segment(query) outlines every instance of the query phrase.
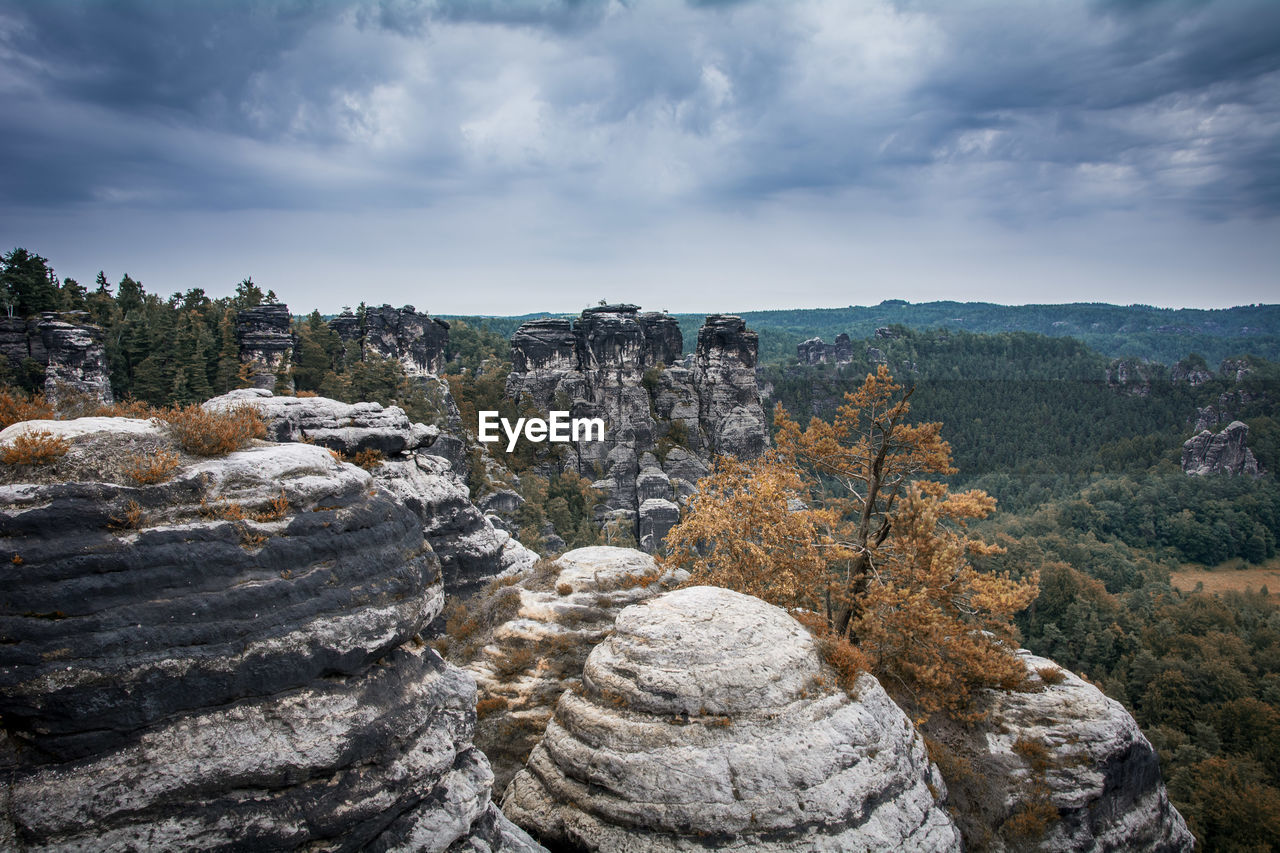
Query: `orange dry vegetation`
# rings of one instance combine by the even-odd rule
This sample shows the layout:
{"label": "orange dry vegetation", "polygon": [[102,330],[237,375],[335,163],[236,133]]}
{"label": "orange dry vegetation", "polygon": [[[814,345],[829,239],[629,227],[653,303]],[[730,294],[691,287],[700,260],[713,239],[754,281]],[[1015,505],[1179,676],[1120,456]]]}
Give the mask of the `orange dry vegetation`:
{"label": "orange dry vegetation", "polygon": [[53,408],[42,393],[29,397],[20,391],[5,389],[0,391],[0,429],[16,423],[29,420],[52,419],[56,418]]}
{"label": "orange dry vegetation", "polygon": [[125,475],[140,485],[147,485],[166,481],[179,464],[179,456],[175,453],[164,451],[159,451],[151,455],[132,454],[124,470]]}
{"label": "orange dry vegetation", "polygon": [[188,453],[201,456],[215,456],[230,453],[245,447],[251,440],[266,438],[266,427],[257,409],[246,405],[238,406],[222,411],[210,411],[197,404],[178,406],[160,413],[160,417],[169,424],[174,437]]}
{"label": "orange dry vegetation", "polygon": [[28,465],[47,464],[65,455],[69,449],[69,444],[65,439],[44,431],[25,432],[15,437],[12,444],[5,447],[0,452],[0,460],[9,465]]}

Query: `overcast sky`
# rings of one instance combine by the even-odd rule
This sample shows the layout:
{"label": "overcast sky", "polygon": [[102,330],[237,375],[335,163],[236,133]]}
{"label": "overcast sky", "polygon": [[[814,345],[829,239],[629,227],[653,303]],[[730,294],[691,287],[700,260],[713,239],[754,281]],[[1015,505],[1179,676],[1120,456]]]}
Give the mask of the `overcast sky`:
{"label": "overcast sky", "polygon": [[114,283],[126,271],[162,295],[196,286],[222,296],[248,275],[298,310],[387,301],[439,313],[573,312],[602,298],[682,311],[864,305],[890,298],[1030,302],[1097,301],[1207,307],[1280,300],[1280,3],[1275,0],[1071,0],[795,0],[724,2],[548,0],[368,0],[364,2],[107,0],[0,0],[0,251],[23,245],[87,285],[102,268]]}

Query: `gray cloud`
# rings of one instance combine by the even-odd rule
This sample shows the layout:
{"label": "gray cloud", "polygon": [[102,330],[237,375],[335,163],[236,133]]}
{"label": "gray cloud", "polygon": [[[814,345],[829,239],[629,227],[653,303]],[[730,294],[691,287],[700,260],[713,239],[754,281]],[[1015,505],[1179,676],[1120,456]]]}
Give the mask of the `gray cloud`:
{"label": "gray cloud", "polygon": [[[1272,224],[1280,210],[1280,5],[1272,0],[1105,0],[1028,4],[1020,0],[517,0],[407,0],[168,2],[164,0],[0,0],[0,89],[9,117],[0,141],[0,225],[41,221],[43,239],[60,242],[54,223],[164,220],[171,211],[193,218],[268,210],[315,232],[314,216],[360,216],[412,241],[389,224],[404,219],[450,238],[430,244],[455,270],[494,250],[508,258],[493,269],[546,264],[551,278],[646,255],[630,235],[664,241],[655,256],[705,269],[713,257],[777,236],[782,258],[809,233],[841,240],[841,223],[885,217],[904,233],[950,235],[954,222],[985,222],[987,249],[1024,237],[1045,252],[1061,221],[1081,221],[1081,233],[1103,233],[1094,221],[1173,222],[1168,233],[1224,241],[1221,223]],[[1158,232],[1143,228],[1144,259],[1160,257]],[[851,264],[856,254],[831,256],[831,263]],[[1266,265],[1253,255],[1248,280]]]}

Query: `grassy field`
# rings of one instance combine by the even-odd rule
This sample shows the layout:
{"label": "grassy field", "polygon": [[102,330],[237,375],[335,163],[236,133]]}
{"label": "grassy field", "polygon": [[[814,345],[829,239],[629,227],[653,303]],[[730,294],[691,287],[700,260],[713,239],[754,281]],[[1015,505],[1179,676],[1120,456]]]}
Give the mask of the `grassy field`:
{"label": "grassy field", "polygon": [[1172,586],[1184,591],[1194,591],[1198,583],[1202,583],[1204,592],[1214,593],[1234,590],[1241,591],[1251,588],[1256,591],[1266,586],[1270,592],[1280,593],[1280,558],[1274,558],[1261,564],[1251,565],[1237,559],[1209,568],[1195,564],[1187,564],[1171,574]]}

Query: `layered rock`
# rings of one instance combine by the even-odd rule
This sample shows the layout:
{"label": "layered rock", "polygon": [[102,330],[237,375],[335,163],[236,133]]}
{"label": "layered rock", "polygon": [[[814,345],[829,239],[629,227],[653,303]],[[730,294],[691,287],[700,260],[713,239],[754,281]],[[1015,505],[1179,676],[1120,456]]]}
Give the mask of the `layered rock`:
{"label": "layered rock", "polygon": [[468,670],[477,680],[480,712],[475,741],[491,760],[495,777],[494,791],[499,794],[521,767],[544,731],[559,695],[581,683],[582,666],[590,650],[611,631],[619,610],[666,591],[688,578],[684,570],[661,572],[651,556],[632,549],[598,546],[572,550],[524,575],[514,583],[492,589],[469,604],[469,615],[444,642],[448,658]]}
{"label": "layered rock", "polygon": [[[949,777],[950,798],[965,823],[967,837],[977,846],[997,851],[1030,849],[1042,851],[1112,850],[1191,851],[1195,842],[1180,814],[1170,804],[1159,770],[1157,754],[1123,706],[1083,680],[1046,659],[1019,650],[1036,690],[988,692],[986,717],[972,728],[955,728],[932,721],[925,728],[955,756],[947,763],[964,770]],[[1040,822],[1025,820],[1038,812]]]}
{"label": "layered rock", "polygon": [[1201,476],[1222,473],[1230,475],[1239,474],[1259,476],[1259,466],[1252,452],[1246,445],[1249,428],[1244,422],[1234,421],[1216,435],[1206,429],[1186,441],[1183,446],[1181,465],[1184,473]]}
{"label": "layered rock", "polygon": [[470,500],[469,491],[444,458],[435,455],[444,435],[437,427],[411,423],[401,408],[373,403],[349,404],[323,397],[277,397],[262,389],[241,389],[205,402],[206,409],[223,410],[239,405],[253,405],[262,415],[272,441],[313,443],[352,456],[364,451],[377,451],[387,457],[374,470],[378,483],[417,515],[430,545],[440,559],[446,589],[451,595],[468,596],[497,575],[530,567],[538,557],[491,522]]}
{"label": "layered rock", "polygon": [[25,359],[31,359],[44,368],[44,390],[47,397],[55,403],[68,392],[82,394],[105,403],[113,402],[101,328],[87,322],[88,314],[77,312],[47,312],[25,320],[18,318],[0,318],[0,353],[8,358],[11,370],[17,371]]}
{"label": "layered rock", "polygon": [[237,313],[236,332],[240,360],[254,388],[276,390],[279,382],[279,390],[292,392],[293,386],[290,370],[293,351],[296,342],[291,330],[292,318],[286,305],[276,303],[262,305],[242,310]]}
{"label": "layered rock", "polygon": [[611,305],[585,310],[577,320],[541,319],[524,323],[512,338],[512,367],[506,393],[515,400],[525,399],[540,412],[568,408],[574,418],[602,418],[607,426],[604,441],[575,441],[554,465],[592,477],[608,498],[598,509],[599,520],[617,519],[639,540],[648,532],[650,548],[657,548],[671,505],[686,499],[716,453],[752,458],[763,452],[767,443],[767,429],[755,376],[757,338],[738,317],[711,315],[699,332],[696,353],[682,357],[682,341],[676,319],[661,313],[640,313],[635,305]]}
{"label": "layered rock", "polygon": [[[177,450],[157,422],[95,418],[63,423],[72,445],[55,474],[0,486],[0,538],[6,594],[0,605],[0,708],[6,833],[24,850],[241,849],[442,850],[457,842],[475,849],[529,849],[530,842],[501,818],[488,798],[491,775],[484,757],[472,744],[474,691],[469,678],[426,648],[417,635],[442,606],[441,573],[417,518],[361,470],[307,444],[260,445],[213,460],[184,457],[165,482],[139,486],[123,463]],[[0,443],[47,424],[29,421],[0,432]]]}
{"label": "layered rock", "polygon": [[613,633],[589,654],[580,690],[563,693],[542,740],[504,794],[503,812],[548,844],[587,850],[959,850],[960,836],[941,802],[944,786],[912,724],[870,675],[857,678],[855,696],[836,686],[809,633],[783,611],[750,597],[718,588],[696,587],[669,593],[621,611]]}
{"label": "layered rock", "polygon": [[852,361],[852,346],[850,338],[845,332],[837,335],[833,344],[827,344],[819,337],[811,338],[797,345],[797,356],[800,363],[812,365],[825,363],[840,364],[846,364]]}

